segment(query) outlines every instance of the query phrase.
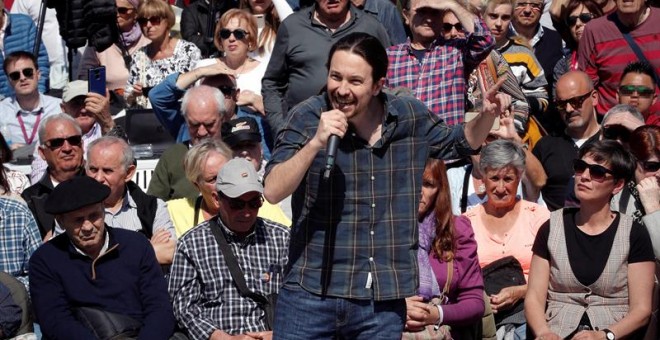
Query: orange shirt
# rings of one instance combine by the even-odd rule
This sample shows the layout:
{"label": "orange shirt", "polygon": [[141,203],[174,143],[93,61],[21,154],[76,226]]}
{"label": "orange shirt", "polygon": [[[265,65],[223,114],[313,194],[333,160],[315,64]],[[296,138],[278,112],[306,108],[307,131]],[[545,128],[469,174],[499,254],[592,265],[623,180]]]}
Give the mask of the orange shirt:
{"label": "orange shirt", "polygon": [[478,246],[477,251],[480,265],[482,268],[494,261],[507,256],[513,256],[521,263],[526,280],[528,275],[532,257],[532,248],[538,229],[550,218],[550,212],[544,207],[532,202],[521,200],[518,204],[523,204],[520,208],[520,212],[513,226],[507,234],[503,237],[499,237],[490,233],[486,228],[481,217],[485,212],[483,205],[479,205],[467,211],[464,215],[470,219]]}

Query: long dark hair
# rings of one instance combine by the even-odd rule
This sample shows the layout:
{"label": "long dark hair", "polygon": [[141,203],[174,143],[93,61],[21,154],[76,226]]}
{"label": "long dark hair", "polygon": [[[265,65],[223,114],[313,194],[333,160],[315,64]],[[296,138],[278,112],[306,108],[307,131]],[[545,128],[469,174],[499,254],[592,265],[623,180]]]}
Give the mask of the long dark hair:
{"label": "long dark hair", "polygon": [[446,174],[447,169],[443,161],[435,159],[429,159],[426,163],[424,174],[426,178],[434,182],[438,189],[433,206],[433,212],[436,226],[435,235],[432,246],[433,252],[436,257],[445,261],[449,261],[453,259],[455,254],[454,229],[454,219],[451,206],[451,198],[448,179]]}
{"label": "long dark hair", "polygon": [[5,171],[4,164],[9,162],[13,159],[13,154],[3,135],[0,132],[0,160],[3,164],[0,170],[0,188],[3,189],[5,193],[9,193],[11,190],[9,183],[6,177]]}
{"label": "long dark hair", "polygon": [[372,79],[374,83],[387,76],[388,64],[388,57],[385,49],[379,40],[375,37],[366,33],[356,32],[348,35],[342,38],[335,43],[330,50],[326,66],[329,69],[333,55],[338,51],[347,51],[363,58],[372,68]]}

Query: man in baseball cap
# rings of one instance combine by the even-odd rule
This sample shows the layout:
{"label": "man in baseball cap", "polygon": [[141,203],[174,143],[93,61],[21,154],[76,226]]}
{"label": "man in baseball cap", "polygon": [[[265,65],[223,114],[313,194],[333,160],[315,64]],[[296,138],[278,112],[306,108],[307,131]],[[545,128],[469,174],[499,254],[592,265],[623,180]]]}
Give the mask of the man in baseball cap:
{"label": "man in baseball cap", "polygon": [[40,247],[30,259],[29,274],[31,297],[36,316],[45,338],[82,339],[109,338],[119,334],[104,333],[81,307],[91,307],[97,312],[117,315],[120,319],[132,318],[138,326],[133,335],[123,334],[128,337],[138,337],[148,339],[168,339],[174,331],[174,319],[165,281],[151,245],[146,237],[133,231],[111,228],[104,224],[104,201],[110,193],[110,188],[89,177],[79,176],[60,183],[47,198],[45,206],[47,212],[54,215],[58,223],[65,231]]}
{"label": "man in baseball cap", "polygon": [[[212,339],[243,334],[255,339],[270,338],[272,334],[265,323],[264,311],[252,298],[242,295],[233,280],[233,276],[214,234],[224,238],[235,256],[241,270],[246,278],[246,284],[251,291],[265,296],[278,292],[282,281],[282,269],[286,264],[288,256],[289,229],[282,225],[256,216],[263,203],[263,187],[251,162],[242,158],[234,158],[226,163],[218,173],[214,198],[218,200],[220,208],[218,215],[193,228],[180,238],[175,253],[168,285],[177,321],[187,329],[192,339]],[[213,297],[214,301],[208,301],[208,297]]]}
{"label": "man in baseball cap", "polygon": [[263,156],[262,137],[259,130],[258,124],[254,118],[248,117],[238,117],[222,124],[221,133],[223,141],[233,150],[233,156],[247,159],[254,165],[255,169],[259,174],[260,181],[263,176],[263,170],[265,167]]}

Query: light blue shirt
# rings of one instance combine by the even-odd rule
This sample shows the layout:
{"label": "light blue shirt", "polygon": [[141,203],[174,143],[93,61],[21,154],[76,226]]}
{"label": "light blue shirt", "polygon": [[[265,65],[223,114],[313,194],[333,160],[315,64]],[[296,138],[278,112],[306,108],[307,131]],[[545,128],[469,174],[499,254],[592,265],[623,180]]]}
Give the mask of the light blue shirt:
{"label": "light blue shirt", "polygon": [[[26,111],[21,108],[15,96],[5,98],[0,103],[0,127],[5,125],[9,128],[10,137],[5,136],[5,139],[11,140],[12,143],[16,143],[27,144],[20,124],[17,116],[20,114],[24,124],[26,134],[28,138],[31,136],[37,120],[37,113],[42,112],[40,120],[42,120],[49,115],[62,112],[60,105],[61,99],[39,93],[40,99],[38,107],[32,111]],[[38,138],[36,130],[31,144],[37,144]]]}

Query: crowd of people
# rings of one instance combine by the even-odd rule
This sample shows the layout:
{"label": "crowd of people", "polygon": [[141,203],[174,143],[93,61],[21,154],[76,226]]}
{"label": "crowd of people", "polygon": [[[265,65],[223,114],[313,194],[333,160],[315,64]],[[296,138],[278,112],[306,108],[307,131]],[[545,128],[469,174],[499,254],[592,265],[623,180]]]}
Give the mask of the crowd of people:
{"label": "crowd of people", "polygon": [[[0,339],[515,339],[655,339],[659,338],[660,210],[660,27],[660,10],[653,1],[637,0],[180,0],[115,0],[116,34],[103,52],[91,45],[68,53],[53,9],[48,9],[41,37],[39,1],[0,1],[0,161]],[[159,153],[146,191],[134,182],[139,158],[121,117],[138,111],[153,115],[175,142]],[[93,90],[99,67],[104,67],[105,91]],[[173,4],[184,9],[178,19]],[[30,171],[15,165],[27,161]]]}

